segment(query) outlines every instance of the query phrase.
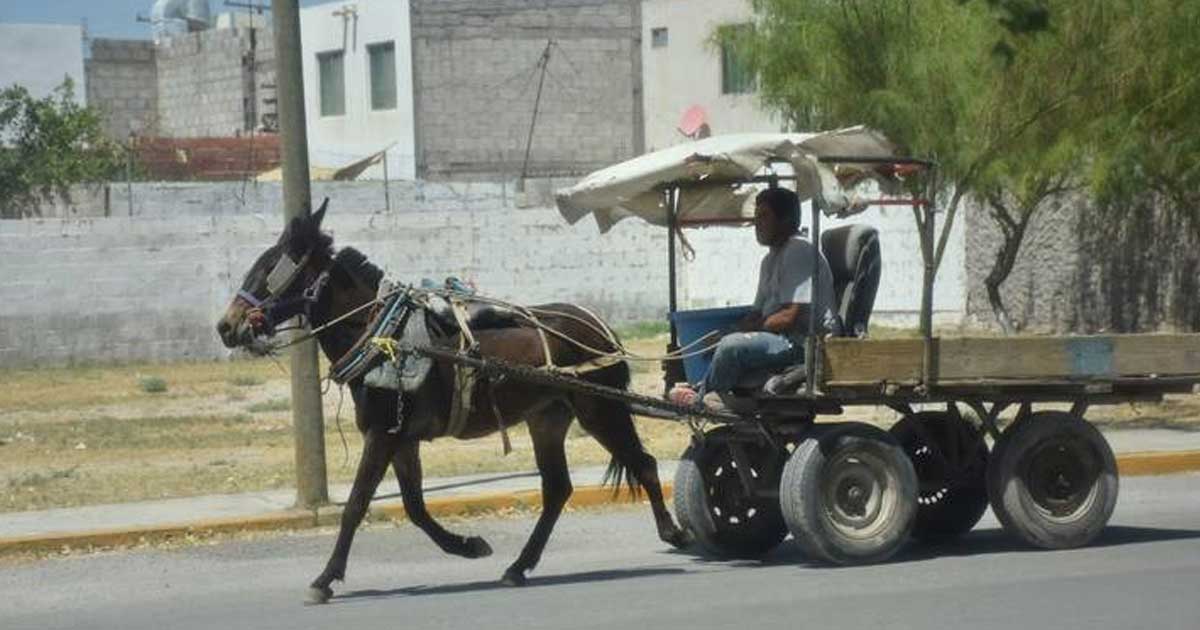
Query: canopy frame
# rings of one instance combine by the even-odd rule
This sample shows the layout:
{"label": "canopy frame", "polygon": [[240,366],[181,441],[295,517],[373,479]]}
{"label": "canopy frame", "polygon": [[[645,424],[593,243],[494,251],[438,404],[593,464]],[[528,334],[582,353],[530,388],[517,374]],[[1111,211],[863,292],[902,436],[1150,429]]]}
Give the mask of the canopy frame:
{"label": "canopy frame", "polygon": [[[865,206],[911,206],[918,224],[924,268],[922,299],[920,310],[920,324],[923,351],[922,364],[922,378],[926,393],[933,384],[934,349],[935,343],[932,332],[932,291],[934,279],[933,242],[935,234],[935,205],[928,189],[925,195],[902,199],[892,197],[861,200]],[[668,247],[669,311],[668,317],[670,337],[667,350],[672,352],[679,349],[677,330],[673,316],[678,310],[678,293],[676,232],[683,227],[695,227],[751,223],[753,219],[737,218],[679,220],[680,192],[688,187],[688,182],[671,182],[662,186],[667,213]],[[899,166],[915,166],[931,173],[937,166],[934,161],[919,158],[891,157],[845,156],[818,156],[818,162],[835,165],[848,163]],[[815,386],[822,375],[823,338],[810,333],[805,340],[805,357],[806,379],[804,395],[812,399],[822,394]],[[813,269],[819,269],[822,203],[819,194],[811,199],[810,231],[813,247]],[[735,181],[729,185],[763,183],[774,189],[780,181],[797,180],[795,175],[772,174],[758,175]],[[681,361],[664,361],[664,393],[676,383],[684,380]],[[817,311],[809,308],[809,332],[817,330]],[[818,272],[813,278],[813,295],[819,293],[821,276]],[[767,166],[786,160],[768,160]]]}

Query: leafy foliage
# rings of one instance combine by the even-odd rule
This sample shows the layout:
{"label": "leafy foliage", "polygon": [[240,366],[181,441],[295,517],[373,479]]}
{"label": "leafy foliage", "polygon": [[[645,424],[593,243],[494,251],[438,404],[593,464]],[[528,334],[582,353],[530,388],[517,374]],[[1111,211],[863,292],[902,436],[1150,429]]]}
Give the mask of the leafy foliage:
{"label": "leafy foliage", "polygon": [[23,86],[13,85],[0,91],[0,218],[19,218],[39,215],[42,203],[58,198],[69,202],[69,188],[75,184],[105,181],[115,175],[123,165],[120,147],[103,135],[99,114],[93,109],[79,105],[74,99],[74,86],[69,76],[51,95],[36,100]]}
{"label": "leafy foliage", "polygon": [[939,266],[960,202],[967,195],[985,202],[1003,237],[988,282],[992,307],[1005,330],[1013,329],[1000,300],[999,286],[1010,273],[1027,226],[1047,200],[1076,188],[1096,146],[1092,124],[1097,115],[1099,98],[1112,93],[1114,58],[1091,53],[1107,45],[1115,21],[1108,0],[921,0],[753,0],[758,38],[741,43],[749,48],[765,104],[783,113],[790,126],[799,129],[827,129],[862,123],[880,130],[913,154],[936,159],[940,179],[931,184],[946,218],[932,263]]}
{"label": "leafy foliage", "polygon": [[1200,238],[1200,114],[1200,76],[1195,70],[1200,53],[1200,41],[1195,35],[1200,29],[1200,2],[1193,0],[1123,0],[1108,7],[1106,43],[1093,52],[1113,76],[1108,89],[1095,100],[1091,130],[1097,142],[1090,175],[1101,207],[1117,215],[1151,195],[1187,225],[1195,238]]}

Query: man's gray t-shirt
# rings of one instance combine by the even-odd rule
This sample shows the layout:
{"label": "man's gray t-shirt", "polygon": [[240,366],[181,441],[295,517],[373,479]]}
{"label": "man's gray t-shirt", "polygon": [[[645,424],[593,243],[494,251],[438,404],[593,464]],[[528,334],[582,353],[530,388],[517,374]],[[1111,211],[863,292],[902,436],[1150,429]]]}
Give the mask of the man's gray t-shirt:
{"label": "man's gray t-shirt", "polygon": [[[833,306],[834,302],[833,279],[829,264],[823,254],[819,255],[820,278],[817,299],[812,299],[813,244],[797,234],[790,237],[784,244],[772,247],[761,261],[758,288],[753,306],[766,318],[789,303],[810,304],[816,309],[819,334],[838,333],[838,322]],[[809,329],[809,321],[805,317],[788,336],[796,340],[806,335]]]}

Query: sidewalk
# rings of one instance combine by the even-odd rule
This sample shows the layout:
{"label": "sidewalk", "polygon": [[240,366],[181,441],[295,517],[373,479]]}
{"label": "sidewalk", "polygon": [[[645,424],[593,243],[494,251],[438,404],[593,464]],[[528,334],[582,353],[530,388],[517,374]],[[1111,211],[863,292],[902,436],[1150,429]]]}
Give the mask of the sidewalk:
{"label": "sidewalk", "polygon": [[[295,490],[283,490],[196,497],[0,514],[0,552],[137,543],[140,539],[180,537],[194,531],[226,531],[300,528],[336,523],[349,491],[348,484],[329,488],[334,505],[317,511],[294,509]],[[425,480],[426,500],[432,514],[465,514],[517,505],[540,506],[540,480],[535,472],[486,474]],[[1104,433],[1117,456],[1122,475],[1161,474],[1200,470],[1200,432],[1161,430],[1123,430]],[[576,490],[572,498],[573,505],[594,505],[612,502],[611,489],[598,489],[604,470],[602,465],[572,469],[572,477]],[[380,495],[371,505],[375,516],[403,518],[403,511],[394,477],[389,476],[380,487]],[[660,476],[668,493],[676,461],[659,461]]]}

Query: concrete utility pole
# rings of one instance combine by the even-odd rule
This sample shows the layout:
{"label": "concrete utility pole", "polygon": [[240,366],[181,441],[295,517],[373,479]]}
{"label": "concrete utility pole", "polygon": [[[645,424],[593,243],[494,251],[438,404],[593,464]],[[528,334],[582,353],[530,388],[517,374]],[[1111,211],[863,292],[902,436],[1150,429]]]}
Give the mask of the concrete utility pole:
{"label": "concrete utility pole", "polygon": [[[285,223],[295,217],[312,211],[305,112],[298,0],[272,0],[276,62],[277,99],[281,145]],[[297,503],[299,507],[314,507],[328,502],[323,420],[316,344],[313,339],[292,347],[291,356],[291,385],[297,483]]]}

